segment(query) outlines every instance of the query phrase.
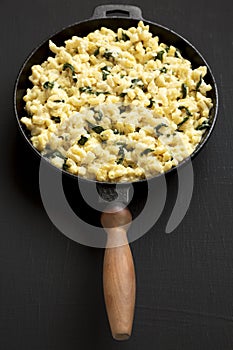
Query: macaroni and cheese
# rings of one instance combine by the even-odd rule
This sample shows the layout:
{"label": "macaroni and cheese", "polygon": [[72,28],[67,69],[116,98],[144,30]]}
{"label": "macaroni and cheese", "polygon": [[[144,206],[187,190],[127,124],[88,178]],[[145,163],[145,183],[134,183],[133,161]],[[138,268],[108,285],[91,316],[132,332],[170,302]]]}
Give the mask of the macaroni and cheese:
{"label": "macaroni and cheese", "polygon": [[34,147],[50,160],[54,165],[79,176],[100,181],[120,182],[133,181],[165,172],[193,153],[209,124],[209,114],[213,104],[207,93],[213,88],[203,80],[207,72],[207,67],[203,66],[193,69],[190,61],[184,58],[178,49],[160,42],[158,37],[149,32],[149,26],[140,21],[137,26],[124,30],[120,27],[117,32],[104,27],[89,34],[85,37],[74,36],[59,47],[50,41],[49,46],[54,55],[49,57],[40,65],[34,65],[29,78],[33,85],[24,96],[26,115],[20,120],[31,133],[31,141]]}

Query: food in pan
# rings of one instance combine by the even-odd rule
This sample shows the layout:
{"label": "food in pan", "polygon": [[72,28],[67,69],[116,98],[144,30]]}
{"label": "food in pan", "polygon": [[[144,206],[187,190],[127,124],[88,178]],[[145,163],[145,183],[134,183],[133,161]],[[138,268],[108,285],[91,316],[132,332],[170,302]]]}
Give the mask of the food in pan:
{"label": "food in pan", "polygon": [[100,181],[120,182],[136,180],[162,173],[172,168],[193,152],[202,138],[203,133],[209,126],[209,116],[213,103],[207,93],[213,88],[203,80],[208,70],[204,65],[193,70],[190,61],[184,58],[178,49],[160,42],[158,37],[151,34],[148,27],[141,20],[136,28],[132,27],[127,30],[120,28],[116,32],[104,27],[83,37],[74,36],[65,42],[64,46],[58,47],[51,40],[49,46],[54,55],[40,65],[33,65],[30,79],[34,87],[28,89],[24,97],[26,114],[20,121],[31,131],[31,144],[55,165],[73,174]]}

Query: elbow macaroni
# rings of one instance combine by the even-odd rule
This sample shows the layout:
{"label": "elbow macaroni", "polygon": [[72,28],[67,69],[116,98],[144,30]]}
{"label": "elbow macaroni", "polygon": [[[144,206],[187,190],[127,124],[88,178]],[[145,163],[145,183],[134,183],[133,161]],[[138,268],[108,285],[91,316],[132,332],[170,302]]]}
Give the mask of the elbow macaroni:
{"label": "elbow macaroni", "polygon": [[126,30],[119,28],[117,33],[104,27],[83,37],[74,36],[65,42],[64,46],[58,47],[51,40],[49,44],[50,50],[54,53],[54,57],[50,57],[40,65],[33,65],[30,78],[33,87],[28,89],[24,98],[27,115],[20,120],[31,131],[31,141],[34,147],[51,160],[54,165],[77,175],[100,181],[120,182],[133,181],[167,171],[176,165],[194,151],[208,125],[209,113],[213,105],[212,101],[207,94],[212,87],[204,82],[207,69],[204,65],[193,70],[190,62],[175,47],[160,43],[157,36],[153,37],[148,27],[140,20],[137,28],[133,27]]}

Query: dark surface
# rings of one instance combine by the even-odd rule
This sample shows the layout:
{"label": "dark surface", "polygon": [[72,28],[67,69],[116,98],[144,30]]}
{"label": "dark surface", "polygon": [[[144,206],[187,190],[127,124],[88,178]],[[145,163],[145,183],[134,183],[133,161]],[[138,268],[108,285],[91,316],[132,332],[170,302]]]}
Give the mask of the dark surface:
{"label": "dark surface", "polygon": [[38,183],[38,162],[20,136],[14,116],[12,98],[14,81],[21,65],[26,57],[36,45],[59,29],[80,20],[90,17],[94,6],[103,2],[51,1],[37,0],[32,3],[27,0],[16,2],[2,0],[1,5],[1,93],[0,118],[1,161],[0,272],[0,348],[6,350],[32,350],[115,349],[178,350],[195,349],[227,350],[233,348],[233,251],[232,226],[232,177],[233,173],[232,140],[233,119],[231,111],[233,71],[232,10],[228,1],[214,2],[209,0],[192,2],[183,0],[156,2],[152,5],[146,1],[130,3],[142,6],[144,17],[170,27],[187,38],[198,48],[210,65],[217,80],[220,94],[220,105],[219,118],[214,133],[205,148],[193,162],[195,182],[191,205],[183,221],[171,235],[166,235],[164,231],[176,193],[176,177],[168,178],[168,200],[163,215],[153,228],[142,238],[131,245],[135,261],[137,277],[137,297],[133,336],[128,342],[118,343],[112,340],[104,308],[101,282],[103,250],[85,247],[69,240],[58,231],[48,219],[41,202]]}

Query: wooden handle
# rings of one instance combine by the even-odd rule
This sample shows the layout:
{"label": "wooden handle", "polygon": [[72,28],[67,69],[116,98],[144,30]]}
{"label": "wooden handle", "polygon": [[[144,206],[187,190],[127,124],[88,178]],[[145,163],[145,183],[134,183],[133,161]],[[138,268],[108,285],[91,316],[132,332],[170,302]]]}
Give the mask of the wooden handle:
{"label": "wooden handle", "polygon": [[103,270],[103,283],[105,302],[109,321],[113,338],[117,340],[125,340],[129,338],[131,334],[134,314],[135,300],[135,273],[133,260],[126,233],[132,220],[131,214],[128,209],[124,209],[120,206],[114,206],[114,208],[107,208],[101,217],[101,222],[105,230],[108,234],[107,244],[105,252]]}

